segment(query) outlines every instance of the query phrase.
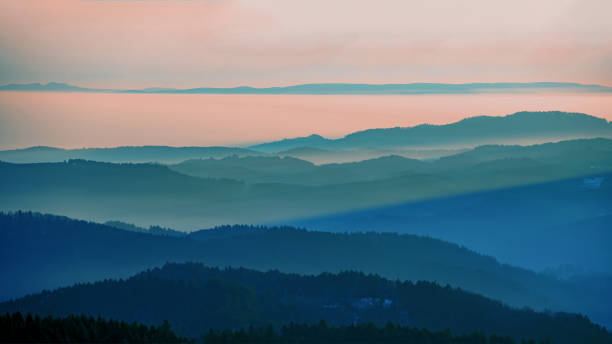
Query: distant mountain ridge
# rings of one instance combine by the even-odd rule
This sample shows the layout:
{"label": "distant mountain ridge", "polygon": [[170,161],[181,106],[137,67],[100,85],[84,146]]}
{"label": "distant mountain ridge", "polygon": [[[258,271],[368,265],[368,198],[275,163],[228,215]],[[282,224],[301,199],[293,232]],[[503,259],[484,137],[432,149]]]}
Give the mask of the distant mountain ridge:
{"label": "distant mountain ridge", "polygon": [[265,223],[318,216],[353,210],[479,191],[585,176],[609,174],[612,169],[612,141],[605,139],[586,139],[523,147],[499,146],[497,154],[493,148],[483,148],[429,162],[394,156],[368,160],[357,163],[332,164],[316,166],[293,158],[257,157],[194,160],[178,165],[108,163],[78,160],[55,163],[17,164],[0,162],[0,208],[6,210],[24,209],[61,214],[98,221],[118,220],[146,227],[156,225],[185,230],[230,223]]}
{"label": "distant mountain ridge", "polygon": [[102,89],[86,88],[69,84],[63,83],[54,82],[50,82],[45,84],[41,83],[13,84],[0,85],[0,91],[24,91],[47,92],[113,92],[113,90],[107,89]]}
{"label": "distant mountain ridge", "polygon": [[[206,178],[227,178],[241,180],[247,183],[278,182],[303,185],[325,185],[382,179],[417,173],[443,175],[454,177],[461,174],[483,172],[501,168],[526,176],[530,173],[552,177],[560,172],[566,172],[563,177],[585,175],[612,170],[612,140],[600,138],[563,141],[529,146],[509,145],[495,145],[479,146],[471,150],[430,161],[412,159],[397,155],[387,155],[377,158],[353,162],[316,165],[287,156],[253,156],[239,157],[233,156],[220,159],[195,159],[168,166],[173,170],[188,175]],[[472,167],[466,171],[467,165]]]}
{"label": "distant mountain ridge", "polygon": [[612,87],[594,84],[586,84],[562,82],[547,82],[513,83],[506,82],[492,83],[466,83],[460,84],[438,83],[375,84],[327,83],[302,84],[280,87],[268,87],[260,88],[247,86],[229,87],[225,88],[219,87],[202,87],[182,89],[153,87],[140,89],[124,89],[90,88],[76,86],[64,83],[51,82],[46,84],[37,83],[21,84],[12,83],[0,86],[0,91],[30,91],[63,92],[90,92],[167,94],[171,93],[192,94],[306,94],[315,95],[319,94],[354,95],[398,95],[423,94],[467,94],[490,93],[526,93],[543,90],[562,92],[597,93],[612,93]]}
{"label": "distant mountain ridge", "polygon": [[454,123],[439,125],[423,124],[411,127],[380,128],[355,132],[338,139],[328,139],[316,134],[304,137],[290,138],[253,145],[249,147],[198,146],[184,147],[160,146],[125,146],[105,148],[92,148],[66,149],[42,146],[31,147],[22,149],[0,150],[0,161],[19,163],[50,162],[59,162],[71,159],[82,159],[105,162],[155,162],[176,164],[190,159],[223,158],[234,156],[266,156],[274,155],[304,159],[317,164],[326,163],[358,161],[392,155],[421,159],[436,159],[483,145],[508,145],[527,144],[588,138],[612,138],[612,123],[605,119],[581,113],[569,113],[557,111],[546,112],[520,112],[504,116],[484,116],[470,117]]}
{"label": "distant mountain ridge", "polygon": [[269,142],[251,146],[252,149],[268,152],[277,152],[306,147],[322,149],[348,149],[382,147],[444,147],[461,145],[466,146],[499,143],[514,143],[521,140],[551,141],[572,138],[586,138],[601,137],[612,138],[612,124],[605,119],[581,113],[570,113],[558,111],[536,112],[528,112],[524,111],[504,116],[485,116],[469,117],[457,122],[440,125],[423,124],[411,127],[403,127],[372,129],[355,132],[338,139],[327,139],[317,135]]}
{"label": "distant mountain ridge", "polygon": [[176,163],[191,159],[210,158],[222,158],[230,156],[243,156],[260,155],[263,154],[249,149],[234,147],[210,146],[189,146],[183,147],[161,146],[125,146],[106,148],[89,148],[67,149],[43,146],[36,146],[22,149],[0,150],[0,161],[19,163],[48,162],[59,162],[74,159],[81,159],[104,162],[125,162],[140,163],[149,162]]}

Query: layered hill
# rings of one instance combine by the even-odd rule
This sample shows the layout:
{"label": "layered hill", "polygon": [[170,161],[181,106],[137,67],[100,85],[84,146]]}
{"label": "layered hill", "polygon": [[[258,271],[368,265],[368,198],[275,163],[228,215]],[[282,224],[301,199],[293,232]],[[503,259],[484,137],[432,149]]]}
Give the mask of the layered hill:
{"label": "layered hill", "polygon": [[472,117],[453,123],[442,125],[432,125],[426,124],[410,127],[371,129],[353,133],[338,139],[328,139],[316,134],[299,138],[291,138],[255,145],[249,148],[227,147],[179,147],[157,146],[132,146],[108,148],[95,148],[65,149],[50,147],[33,147],[22,149],[0,151],[0,161],[19,163],[56,162],[72,159],[81,159],[108,162],[153,162],[174,164],[189,159],[223,158],[234,155],[241,156],[258,156],[273,155],[294,157],[307,160],[318,164],[359,161],[389,155],[397,155],[419,159],[434,159],[464,151],[479,145],[498,144],[528,144],[582,138],[612,138],[612,125],[604,119],[580,113],[552,112],[521,112],[505,116],[484,116]]}
{"label": "layered hill", "polygon": [[464,147],[454,148],[450,147],[444,148],[427,147],[423,148],[405,147],[381,147],[348,149],[337,149],[331,150],[301,146],[300,147],[270,154],[282,157],[292,157],[308,161],[318,165],[338,163],[356,162],[388,156],[400,156],[413,159],[428,160],[432,160],[466,151],[470,149]]}
{"label": "layered hill", "polygon": [[273,271],[264,273],[246,269],[217,269],[198,264],[168,264],[160,269],[149,270],[124,280],[107,280],[44,292],[13,301],[0,304],[0,312],[33,312],[44,315],[84,314],[99,315],[131,322],[137,321],[156,325],[167,318],[174,330],[181,334],[197,336],[211,328],[233,328],[270,323],[278,325],[290,322],[317,322],[322,319],[331,324],[348,324],[358,321],[370,321],[380,325],[389,321],[420,328],[436,330],[449,329],[455,332],[471,332],[475,330],[519,338],[551,339],[556,343],[574,343],[578,341],[593,343],[609,343],[612,338],[610,334],[584,317],[571,314],[547,314],[509,308],[498,302],[460,290],[425,282],[393,282],[377,276],[354,272],[304,276]]}
{"label": "layered hill", "polygon": [[93,161],[124,163],[128,162],[135,163],[151,162],[166,163],[175,163],[190,159],[211,158],[221,158],[234,155],[239,156],[244,156],[257,155],[262,154],[252,150],[232,147],[181,147],[159,146],[131,146],[108,148],[92,148],[66,149],[40,146],[22,149],[8,150],[0,150],[0,161],[19,163],[54,162],[60,162],[73,159],[95,160]]}
{"label": "layered hill", "polygon": [[612,124],[604,119],[580,113],[568,113],[556,111],[549,112],[519,112],[511,115],[495,117],[487,116],[472,117],[453,123],[442,125],[433,125],[425,124],[412,127],[402,127],[379,129],[371,129],[353,133],[339,139],[327,139],[317,135],[301,138],[287,139],[251,146],[252,149],[268,152],[278,152],[303,147],[307,147],[323,149],[348,149],[386,147],[466,147],[487,144],[502,144],[526,142],[543,142],[564,139],[602,137],[612,138]]}
{"label": "layered hill", "polygon": [[[338,232],[370,231],[407,233],[428,236],[464,245],[479,252],[494,256],[504,262],[531,269],[540,270],[566,265],[574,266],[582,271],[612,274],[612,255],[609,247],[612,242],[612,174],[608,173],[517,187],[500,189],[375,208],[286,222],[293,225],[319,230]],[[490,168],[511,168],[492,164]]]}
{"label": "layered hill", "polygon": [[220,159],[193,159],[169,166],[171,169],[183,174],[206,178],[226,178],[244,181],[250,183],[275,182],[282,182],[286,180],[288,176],[300,175],[310,173],[316,169],[315,165],[307,161],[290,157],[269,157],[259,156],[247,157],[232,156]]}
{"label": "layered hill", "polygon": [[168,166],[173,170],[188,175],[205,178],[227,178],[239,180],[249,183],[285,183],[301,185],[324,185],[377,180],[401,176],[416,171],[426,171],[423,167],[427,164],[419,160],[406,158],[398,156],[387,156],[358,162],[335,164],[315,165],[306,161],[290,157],[242,157],[233,156],[221,159],[206,159],[190,160],[177,164]]}
{"label": "layered hill", "polygon": [[213,266],[240,266],[262,270],[277,269],[284,272],[307,274],[352,270],[378,274],[389,279],[435,281],[443,285],[447,284],[490,297],[518,307],[529,306],[533,308],[572,311],[587,314],[600,323],[610,324],[610,312],[606,306],[612,298],[604,284],[585,280],[563,280],[498,263],[494,258],[478,254],[457,245],[429,238],[407,235],[366,233],[340,234],[299,230],[289,227],[275,228],[253,227],[224,227],[194,232],[186,237],[163,236],[122,230],[113,227],[61,217],[28,213],[0,214],[0,282],[3,300],[69,284],[110,278],[125,278],[139,271],[161,265],[169,261],[182,262],[204,262]]}
{"label": "layered hill", "polygon": [[581,139],[526,146],[512,145],[494,145],[480,146],[470,150],[431,161],[412,159],[394,155],[354,162],[317,165],[290,157],[241,157],[235,156],[219,159],[203,159],[191,160],[168,166],[174,170],[189,175],[206,178],[230,178],[244,181],[248,183],[277,182],[308,185],[323,185],[378,180],[418,173],[455,178],[478,179],[500,176],[498,186],[506,186],[502,180],[515,182],[507,185],[517,185],[602,172],[612,171],[612,140],[599,138],[595,139]]}
{"label": "layered hill", "polygon": [[589,139],[523,147],[487,146],[431,162],[426,162],[394,156],[350,163],[315,166],[307,162],[291,158],[257,157],[194,160],[168,167],[156,164],[117,164],[78,160],[69,160],[65,162],[24,164],[0,163],[0,209],[9,210],[24,209],[61,214],[103,222],[117,220],[146,227],[153,225],[182,229],[193,229],[229,223],[266,223],[318,216],[366,208],[563,179],[580,176],[597,176],[612,172],[612,141],[605,139]]}

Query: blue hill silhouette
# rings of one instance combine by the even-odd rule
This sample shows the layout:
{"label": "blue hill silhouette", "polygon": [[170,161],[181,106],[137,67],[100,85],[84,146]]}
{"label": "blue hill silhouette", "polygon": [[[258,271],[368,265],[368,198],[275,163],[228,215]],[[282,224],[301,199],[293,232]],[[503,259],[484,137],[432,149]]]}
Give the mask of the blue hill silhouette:
{"label": "blue hill silhouette", "polygon": [[526,140],[543,141],[551,141],[572,138],[603,137],[612,138],[612,124],[604,119],[580,113],[569,113],[557,111],[547,112],[521,112],[499,117],[486,116],[470,117],[457,122],[443,125],[434,125],[424,124],[412,127],[403,127],[376,129],[371,129],[350,134],[338,139],[326,139],[316,135],[302,138],[288,139],[255,145],[250,148],[267,152],[276,152],[303,147],[308,147],[324,149],[348,149],[382,147],[423,147],[432,146],[436,147],[469,146],[496,143],[514,143]]}
{"label": "blue hill silhouette", "polygon": [[87,88],[61,83],[52,82],[45,84],[37,83],[0,85],[0,91],[59,91],[133,93],[171,93],[214,94],[334,94],[382,95],[423,94],[455,94],[532,92],[546,90],[564,92],[611,93],[612,87],[593,84],[587,84],[560,82],[510,83],[506,82],[492,83],[467,83],[461,84],[427,83],[386,84],[321,83],[317,84],[305,84],[281,87],[273,87],[259,88],[247,86],[242,86],[226,88],[212,87],[202,87],[185,89],[152,87],[141,89],[109,89]]}

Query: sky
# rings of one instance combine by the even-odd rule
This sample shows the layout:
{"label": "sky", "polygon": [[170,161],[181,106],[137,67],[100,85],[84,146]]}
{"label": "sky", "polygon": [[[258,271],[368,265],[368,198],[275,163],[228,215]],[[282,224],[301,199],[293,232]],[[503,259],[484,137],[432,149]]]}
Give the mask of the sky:
{"label": "sky", "polygon": [[504,115],[523,110],[537,111],[556,110],[583,112],[612,121],[612,94],[492,94],[380,96],[336,95],[248,95],[72,93],[36,92],[0,92],[0,149],[10,149],[41,145],[69,148],[94,147],[113,147],[127,145],[162,145],[179,146],[244,145],[293,137],[305,136],[315,133],[331,138],[338,138],[355,131],[374,128],[417,125],[422,123],[441,124],[457,121],[467,117],[481,115]]}
{"label": "sky", "polygon": [[[612,86],[612,0],[155,0],[0,0],[0,83],[62,82],[81,86],[103,88],[281,86],[309,83],[402,83],[425,82],[454,83],[487,82],[572,82]],[[612,120],[612,94],[557,95],[553,94],[454,96],[292,96],[132,95],[0,92],[0,149],[44,145],[67,147],[138,145],[235,145],[317,134],[335,138],[366,128],[408,126],[424,123],[446,123],[477,115],[503,115],[523,110],[556,110],[582,112]]]}
{"label": "sky", "polygon": [[612,85],[612,1],[606,0],[427,0],[149,0],[0,0],[0,84],[31,82],[66,82],[83,86],[123,88],[140,87],[253,86],[264,87],[316,82],[364,82],[368,83],[542,81],[561,81]]}

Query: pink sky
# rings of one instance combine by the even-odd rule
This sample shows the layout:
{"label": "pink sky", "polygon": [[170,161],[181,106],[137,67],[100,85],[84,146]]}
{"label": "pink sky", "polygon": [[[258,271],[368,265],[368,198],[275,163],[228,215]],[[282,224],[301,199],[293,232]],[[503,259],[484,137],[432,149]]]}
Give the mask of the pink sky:
{"label": "pink sky", "polygon": [[[332,82],[389,83],[438,82],[446,83],[558,81],[612,85],[612,0],[522,0],[504,1],[478,0],[162,0],[0,0],[0,84],[32,82],[65,82],[83,86],[117,88],[229,86],[247,85],[259,87]],[[334,138],[358,130],[377,127],[407,126],[423,123],[447,123],[472,115],[501,115],[523,110],[557,110],[583,112],[612,120],[612,95],[556,95],[552,94],[433,96],[270,96],[77,94],[0,92],[0,149],[42,145],[69,147],[159,144],[170,145],[222,145],[271,140],[317,133]]]}
{"label": "pink sky", "polygon": [[612,120],[612,95],[606,94],[507,94],[378,96],[314,95],[235,95],[68,93],[0,92],[0,149],[20,148],[37,145],[45,145],[69,148],[86,147],[111,147],[125,145],[163,145],[184,146],[233,145],[309,135],[315,133],[334,138],[359,130],[381,127],[408,126],[424,123],[440,124],[456,121],[468,116],[485,115],[504,115],[523,110],[557,110],[582,112]]}
{"label": "pink sky", "polygon": [[97,87],[176,87],[249,85],[254,86],[286,85],[313,82],[367,82],[372,83],[536,81],[564,81],[612,85],[612,0],[520,0],[506,1],[472,0],[453,1],[443,0],[241,0],[161,1],[1,0],[0,6],[0,83],[57,81]]}

